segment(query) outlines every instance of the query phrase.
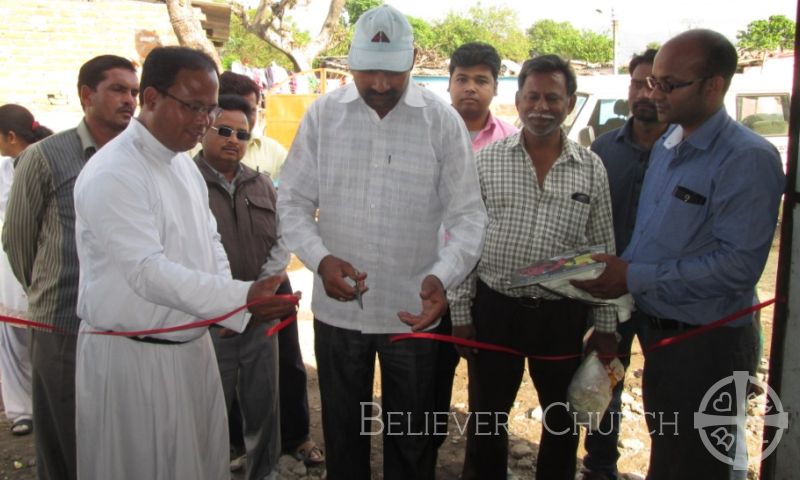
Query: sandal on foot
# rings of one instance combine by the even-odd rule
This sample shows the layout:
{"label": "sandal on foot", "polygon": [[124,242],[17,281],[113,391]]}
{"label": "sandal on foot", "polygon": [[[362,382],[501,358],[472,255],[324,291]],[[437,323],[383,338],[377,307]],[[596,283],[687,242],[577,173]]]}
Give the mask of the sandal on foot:
{"label": "sandal on foot", "polygon": [[293,455],[296,460],[301,461],[307,466],[315,466],[323,464],[325,461],[325,457],[323,452],[312,440],[308,440],[299,446],[295,451]]}
{"label": "sandal on foot", "polygon": [[31,419],[22,419],[14,422],[10,429],[12,434],[16,436],[22,436],[27,435],[31,433],[33,429],[33,424]]}

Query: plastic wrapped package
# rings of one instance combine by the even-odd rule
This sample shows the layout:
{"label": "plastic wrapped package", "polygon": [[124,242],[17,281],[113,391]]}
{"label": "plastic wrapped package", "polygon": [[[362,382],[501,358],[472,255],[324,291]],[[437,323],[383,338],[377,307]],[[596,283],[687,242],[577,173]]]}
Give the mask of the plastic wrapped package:
{"label": "plastic wrapped package", "polygon": [[615,358],[606,366],[599,359],[596,352],[592,351],[585,357],[572,379],[568,388],[567,397],[570,409],[574,413],[577,423],[588,426],[589,430],[596,430],[611,401],[613,388],[624,378],[625,370],[619,359]]}

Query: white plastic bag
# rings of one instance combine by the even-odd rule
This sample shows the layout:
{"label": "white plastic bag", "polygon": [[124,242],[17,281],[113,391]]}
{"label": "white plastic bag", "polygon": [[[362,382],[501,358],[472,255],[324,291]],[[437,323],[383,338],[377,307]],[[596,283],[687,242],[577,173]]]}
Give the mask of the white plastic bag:
{"label": "white plastic bag", "polygon": [[614,358],[607,367],[598,359],[596,351],[591,351],[583,360],[580,366],[574,375],[568,388],[567,397],[570,408],[574,413],[577,423],[588,426],[589,430],[597,430],[600,422],[611,401],[613,389],[617,383],[624,378],[624,368],[618,358]]}

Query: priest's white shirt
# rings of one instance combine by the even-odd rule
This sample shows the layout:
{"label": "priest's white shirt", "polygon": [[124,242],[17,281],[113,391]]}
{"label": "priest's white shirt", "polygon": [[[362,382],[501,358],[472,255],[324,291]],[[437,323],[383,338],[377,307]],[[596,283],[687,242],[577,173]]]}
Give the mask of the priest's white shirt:
{"label": "priest's white shirt", "polygon": [[[175,345],[144,343],[125,338],[91,333],[101,331],[132,331],[170,327],[218,316],[245,304],[250,283],[231,279],[229,267],[209,206],[206,184],[188,154],[170,151],[137,120],[133,120],[125,131],[98,151],[80,174],[75,185],[76,239],[81,268],[78,307],[82,322],[78,342],[76,396],[79,478],[150,479],[228,479],[228,438],[225,404],[212,345],[206,327],[151,336],[183,343]],[[247,323],[244,311],[220,324],[241,332]]]}

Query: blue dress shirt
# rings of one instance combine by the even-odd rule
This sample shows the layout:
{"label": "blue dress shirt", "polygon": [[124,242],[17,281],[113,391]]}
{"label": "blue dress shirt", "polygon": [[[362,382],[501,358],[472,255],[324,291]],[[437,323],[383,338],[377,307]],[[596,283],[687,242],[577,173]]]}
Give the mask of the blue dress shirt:
{"label": "blue dress shirt", "polygon": [[[641,195],[634,234],[622,257],[630,263],[627,284],[640,310],[651,315],[697,325],[709,323],[751,305],[754,288],[762,272],[772,243],[780,199],[786,183],[779,154],[773,145],[735,121],[721,108],[685,140],[681,126],[672,126],[653,148]],[[750,321],[751,316],[746,316],[729,325],[743,325]]]}
{"label": "blue dress shirt", "polygon": [[616,252],[620,253],[624,251],[631,239],[634,229],[641,190],[651,151],[642,148],[636,144],[632,137],[633,117],[629,117],[624,126],[606,133],[597,138],[591,145],[591,150],[599,155],[606,169],[609,183],[614,223],[614,232]]}

